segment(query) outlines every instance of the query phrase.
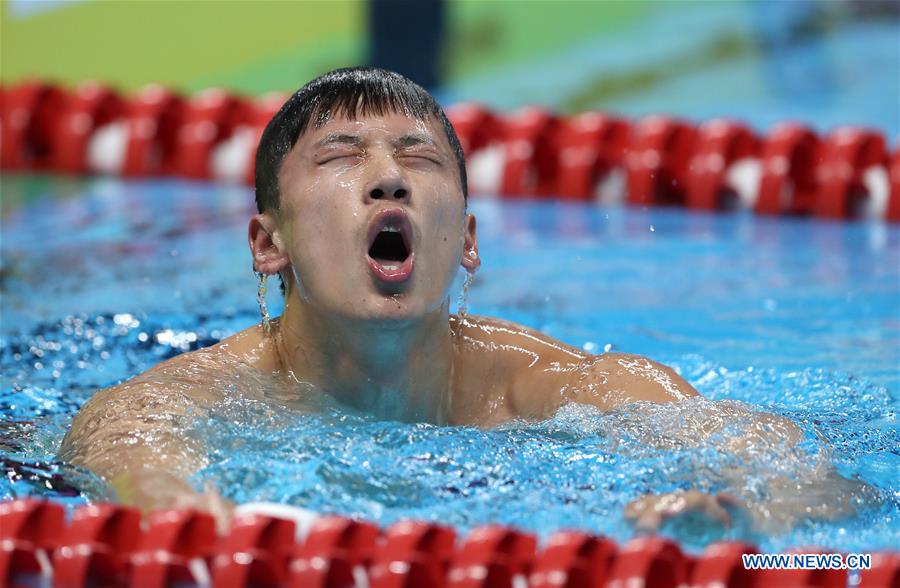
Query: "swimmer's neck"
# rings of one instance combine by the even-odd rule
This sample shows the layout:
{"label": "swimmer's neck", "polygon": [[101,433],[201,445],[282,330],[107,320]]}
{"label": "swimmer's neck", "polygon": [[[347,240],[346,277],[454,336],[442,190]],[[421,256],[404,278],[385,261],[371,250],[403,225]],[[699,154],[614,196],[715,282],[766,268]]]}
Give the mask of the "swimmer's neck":
{"label": "swimmer's neck", "polygon": [[449,301],[434,312],[416,320],[396,321],[367,321],[327,315],[313,310],[301,303],[288,304],[273,333],[279,365],[286,373],[327,393],[343,404],[382,419],[415,422],[446,423],[449,417],[454,347],[449,325]]}

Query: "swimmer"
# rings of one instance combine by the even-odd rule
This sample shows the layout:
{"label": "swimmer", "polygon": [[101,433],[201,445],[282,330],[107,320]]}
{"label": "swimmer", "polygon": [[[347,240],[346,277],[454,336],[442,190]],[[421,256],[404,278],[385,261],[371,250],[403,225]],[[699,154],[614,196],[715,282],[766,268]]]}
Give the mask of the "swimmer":
{"label": "swimmer", "polygon": [[[248,239],[254,271],[282,280],[285,303],[283,314],[269,323],[250,327],[209,348],[179,355],[130,380],[97,393],[78,413],[62,445],[59,457],[88,468],[111,482],[122,501],[148,510],[182,505],[209,510],[226,521],[231,505],[212,489],[197,494],[185,479],[206,464],[204,448],[179,433],[174,423],[199,416],[226,395],[241,366],[279,380],[286,403],[320,395],[381,419],[490,427],[514,419],[547,419],[566,403],[585,403],[606,411],[636,401],[668,403],[695,397],[699,393],[672,369],[644,357],[619,353],[589,354],[528,328],[496,318],[450,314],[451,288],[459,267],[473,275],[481,265],[475,216],[467,212],[466,170],[461,146],[443,111],[425,90],[398,74],[373,68],[336,69],[314,80],[292,95],[264,130],[256,157],[256,200],[259,213],[249,220]],[[637,499],[626,513],[639,527],[656,528],[669,517],[696,510],[726,522],[733,498],[692,492]],[[788,421],[772,417],[796,441],[800,431]]]}

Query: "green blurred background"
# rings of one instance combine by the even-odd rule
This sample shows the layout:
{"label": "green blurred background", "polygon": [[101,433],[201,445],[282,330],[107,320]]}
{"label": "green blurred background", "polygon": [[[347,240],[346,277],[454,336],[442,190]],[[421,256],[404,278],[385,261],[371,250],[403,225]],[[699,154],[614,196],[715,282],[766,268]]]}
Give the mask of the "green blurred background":
{"label": "green blurred background", "polygon": [[[249,93],[294,89],[302,82],[332,68],[363,63],[368,60],[367,22],[369,15],[365,1],[137,0],[27,1],[3,0],[3,82],[11,82],[33,74],[72,84],[90,78],[114,82],[123,89],[135,89],[151,81],[190,91],[218,85]],[[624,27],[659,8],[660,2],[564,2],[458,1],[445,3],[447,30],[442,58],[449,81],[503,68],[532,59],[596,34]],[[394,34],[403,38],[410,23],[397,22]]]}

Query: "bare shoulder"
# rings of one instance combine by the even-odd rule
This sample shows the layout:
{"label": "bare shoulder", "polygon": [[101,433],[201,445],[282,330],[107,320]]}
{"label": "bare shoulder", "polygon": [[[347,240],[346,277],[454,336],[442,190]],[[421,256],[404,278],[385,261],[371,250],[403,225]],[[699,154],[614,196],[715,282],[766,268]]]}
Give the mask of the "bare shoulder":
{"label": "bare shoulder", "polygon": [[60,449],[60,456],[76,463],[82,463],[105,473],[111,467],[98,467],[96,451],[116,445],[138,447],[172,445],[171,437],[189,420],[201,415],[226,394],[235,374],[245,365],[265,364],[266,354],[259,349],[259,338],[251,327],[213,346],[175,356],[119,384],[97,391],[82,407],[76,415]]}
{"label": "bare shoulder", "polygon": [[633,401],[671,402],[698,395],[696,391],[671,368],[642,356],[620,353],[590,354],[522,325],[494,318],[469,316],[464,320],[452,316],[451,328],[469,366],[483,384],[490,383],[496,394],[502,394],[510,418],[548,418],[562,405],[572,402],[586,403],[605,410]]}
{"label": "bare shoulder", "polygon": [[539,393],[557,386],[557,376],[586,361],[589,355],[535,330],[519,324],[496,318],[468,315],[464,318],[451,316],[450,325],[456,347],[457,383],[463,401],[455,405],[461,421],[490,425],[514,418],[543,418],[548,411],[545,407],[547,396]]}
{"label": "bare shoulder", "polygon": [[454,315],[450,317],[451,330],[461,345],[477,348],[488,346],[503,353],[504,359],[518,363],[535,364],[545,359],[552,361],[579,361],[590,355],[573,347],[528,327],[513,322],[491,317],[467,315],[464,319]]}
{"label": "bare shoulder", "polygon": [[617,404],[638,401],[668,402],[684,400],[691,397],[698,396],[698,392],[672,368],[649,358],[639,355],[613,352],[595,356],[593,369],[601,379],[605,379],[610,390],[616,393]]}
{"label": "bare shoulder", "polygon": [[272,362],[267,340],[257,325],[237,333],[211,346],[177,355],[118,385],[98,393],[100,397],[115,393],[135,393],[167,390],[189,397],[203,405],[219,399],[226,383],[231,382],[235,375],[248,368],[269,369]]}

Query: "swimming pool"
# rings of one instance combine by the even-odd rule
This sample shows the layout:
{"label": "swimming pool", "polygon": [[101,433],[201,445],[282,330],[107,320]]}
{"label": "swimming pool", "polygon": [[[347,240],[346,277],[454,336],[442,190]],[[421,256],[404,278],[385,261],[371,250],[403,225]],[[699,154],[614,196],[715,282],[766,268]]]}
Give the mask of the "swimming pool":
{"label": "swimming pool", "polygon": [[[518,321],[590,351],[618,350],[644,354],[674,366],[709,399],[647,410],[627,408],[604,414],[573,405],[543,423],[513,423],[495,430],[380,422],[333,407],[315,416],[276,410],[266,398],[241,389],[202,422],[186,423],[185,432],[209,441],[212,462],[193,481],[213,481],[233,500],[270,500],[362,517],[383,525],[407,517],[450,523],[464,530],[488,521],[513,525],[546,537],[561,527],[581,528],[622,541],[633,534],[621,515],[624,505],[645,492],[694,487],[737,490],[752,499],[764,499],[764,477],[776,473],[802,483],[831,462],[843,476],[867,483],[864,489],[827,484],[826,498],[854,503],[856,514],[831,522],[801,521],[785,532],[755,537],[744,524],[727,531],[691,522],[663,529],[692,550],[722,536],[751,540],[768,552],[799,545],[818,545],[849,552],[868,552],[900,545],[897,404],[900,387],[900,227],[883,223],[759,217],[743,213],[709,214],[665,208],[647,209],[545,201],[474,200],[484,265],[469,293],[469,311]],[[82,180],[5,176],[2,254],[2,451],[6,469],[0,497],[45,496],[72,504],[110,496],[101,481],[53,458],[72,413],[99,387],[115,383],[177,353],[213,343],[258,320],[253,276],[244,235],[253,200],[249,189],[181,181]],[[715,440],[692,441],[701,419],[736,414],[728,434],[741,434],[748,421],[745,406],[788,416],[803,427],[807,439],[793,450],[773,441],[742,467],[745,484],[733,489],[720,473],[736,466]],[[272,314],[279,312],[274,292],[269,299]]]}

